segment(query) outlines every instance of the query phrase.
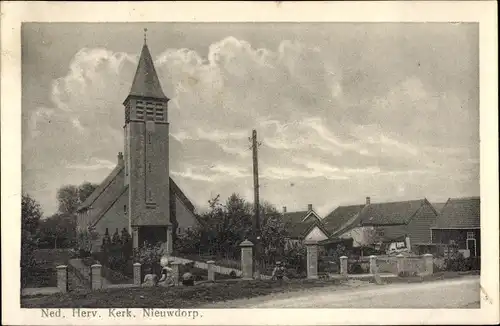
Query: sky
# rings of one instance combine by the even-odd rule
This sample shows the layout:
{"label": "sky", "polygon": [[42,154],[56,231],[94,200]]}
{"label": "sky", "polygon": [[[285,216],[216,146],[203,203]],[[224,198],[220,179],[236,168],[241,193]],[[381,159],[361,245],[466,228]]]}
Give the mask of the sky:
{"label": "sky", "polygon": [[260,142],[259,153],[260,198],[288,211],[303,210],[310,204],[323,216],[341,204],[362,204],[369,195],[372,203],[426,198],[432,202],[443,202],[452,197],[479,196],[479,77],[478,24],[418,23],[145,23],[139,24],[25,23],[22,28],[22,189],[39,201],[46,216],[57,211],[56,191],[63,185],[102,181],[116,165],[118,152],[123,150],[124,100],[129,92],[143,40],[143,29],[148,28],[147,40],[164,92],[169,98],[170,144],[170,174],[200,212],[206,209],[208,200],[219,194],[225,199],[234,192],[253,201],[252,157],[248,138],[255,128]]}

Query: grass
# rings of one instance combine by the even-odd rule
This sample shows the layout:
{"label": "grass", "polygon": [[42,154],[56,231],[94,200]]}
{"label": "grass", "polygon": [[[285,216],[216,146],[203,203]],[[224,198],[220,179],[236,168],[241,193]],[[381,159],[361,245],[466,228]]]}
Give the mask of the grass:
{"label": "grass", "polygon": [[196,285],[192,287],[180,287],[166,288],[160,287],[144,288],[109,289],[91,292],[56,294],[44,297],[28,298],[21,298],[21,308],[72,308],[76,307],[91,308],[112,308],[116,307],[143,308],[191,308],[215,302],[254,297],[276,293],[280,293],[341,284],[339,280],[291,280],[281,284],[277,282],[261,280],[245,281],[228,280]]}

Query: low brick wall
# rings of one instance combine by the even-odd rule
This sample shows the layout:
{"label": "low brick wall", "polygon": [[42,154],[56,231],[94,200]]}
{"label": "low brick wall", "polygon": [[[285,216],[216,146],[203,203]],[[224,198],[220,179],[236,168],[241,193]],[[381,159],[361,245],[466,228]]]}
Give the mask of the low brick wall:
{"label": "low brick wall", "polygon": [[[401,255],[395,256],[372,256],[354,261],[348,260],[348,257],[341,257],[340,262],[341,269],[338,273],[346,275],[349,274],[351,275],[356,274],[360,275],[367,274],[386,274],[399,275],[401,274],[410,276],[413,275],[417,275],[432,274],[434,271],[434,261],[432,255],[415,256],[405,256]],[[358,271],[353,270],[353,264],[358,265]]]}

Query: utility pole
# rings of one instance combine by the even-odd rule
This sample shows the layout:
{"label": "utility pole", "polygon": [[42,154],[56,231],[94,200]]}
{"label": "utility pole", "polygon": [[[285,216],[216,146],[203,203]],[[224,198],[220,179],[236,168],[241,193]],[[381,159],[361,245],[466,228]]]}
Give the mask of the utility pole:
{"label": "utility pole", "polygon": [[259,189],[258,166],[258,146],[260,145],[257,141],[257,131],[253,129],[252,134],[251,142],[252,140],[253,163],[254,190],[254,206],[255,216],[253,234],[254,232],[255,250],[255,268],[256,276],[259,280],[260,276],[260,244],[261,240],[260,238],[261,234],[260,225],[260,216],[259,193]]}

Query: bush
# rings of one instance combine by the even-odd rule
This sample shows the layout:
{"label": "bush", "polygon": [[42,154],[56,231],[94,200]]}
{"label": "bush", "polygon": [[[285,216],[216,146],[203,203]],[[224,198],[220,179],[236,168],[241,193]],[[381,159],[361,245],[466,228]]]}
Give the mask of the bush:
{"label": "bush", "polygon": [[36,242],[28,231],[22,229],[21,252],[21,285],[25,286],[28,282],[30,275],[36,266],[35,258],[34,256],[34,252],[36,248]]}
{"label": "bush", "polygon": [[459,255],[459,256],[453,259],[449,259],[445,260],[445,266],[446,270],[451,271],[459,271],[457,272],[463,271],[480,270],[480,258],[478,257],[473,257],[465,258],[461,255]]}
{"label": "bush", "polygon": [[85,249],[80,248],[78,251],[77,256],[79,258],[85,258],[90,257],[92,256],[91,252]]}
{"label": "bush", "polygon": [[349,271],[347,272],[350,274],[363,274],[365,272],[360,263],[356,262],[351,264],[350,264],[348,268]]}

